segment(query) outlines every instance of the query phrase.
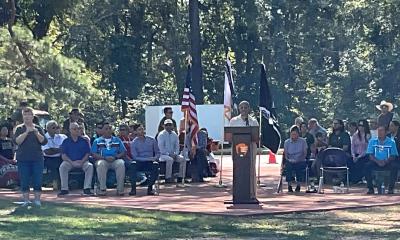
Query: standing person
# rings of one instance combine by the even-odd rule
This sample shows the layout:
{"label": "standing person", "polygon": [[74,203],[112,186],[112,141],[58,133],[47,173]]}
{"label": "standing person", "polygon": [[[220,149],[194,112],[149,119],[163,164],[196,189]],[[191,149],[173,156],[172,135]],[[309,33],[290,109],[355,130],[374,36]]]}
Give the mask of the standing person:
{"label": "standing person", "polygon": [[171,107],[166,107],[163,109],[164,115],[164,116],[160,121],[158,128],[158,133],[164,130],[164,122],[167,118],[168,119],[172,120],[173,124],[173,131],[177,133],[177,126],[176,122],[173,118],[173,111]]}
{"label": "standing person", "polygon": [[44,155],[44,163],[45,167],[49,170],[49,177],[53,184],[53,190],[59,190],[60,177],[59,168],[62,162],[61,155],[61,144],[67,137],[66,135],[57,133],[59,127],[56,121],[52,120],[46,123],[46,128],[47,132],[45,136],[48,141],[46,145],[42,146],[42,150]]}
{"label": "standing person", "polygon": [[[78,122],[82,117],[83,115],[78,108],[74,108],[70,111],[69,115],[69,119],[68,117],[63,123],[62,133],[66,134],[64,135],[70,135],[69,128],[70,123],[74,122]],[[83,121],[82,119],[81,121]]]}
{"label": "standing person", "polygon": [[351,149],[353,164],[350,164],[350,181],[354,183],[361,181],[364,175],[366,163],[369,161],[366,153],[369,141],[371,137],[369,126],[367,120],[359,120],[356,132],[352,135],[351,142]]}
{"label": "standing person", "polygon": [[[367,152],[370,161],[366,164],[365,171],[367,183],[368,190],[367,194],[374,194],[373,182],[372,175],[372,171],[377,170],[386,170],[390,171],[390,180],[389,185],[388,194],[394,194],[394,187],[396,180],[397,176],[397,172],[400,166],[396,158],[398,157],[398,153],[395,142],[390,138],[386,136],[386,130],[385,126],[378,126],[378,138],[372,139],[370,140],[368,145]],[[380,189],[378,185],[378,193],[380,193]]]}
{"label": "standing person", "polygon": [[[250,116],[249,117],[250,109],[251,111],[249,102],[245,101],[241,101],[239,105],[239,112],[240,114],[238,116],[234,117],[230,120],[230,126],[237,127],[255,126],[259,126],[257,120]],[[254,142],[253,142],[250,148],[250,151],[252,155],[251,162],[252,160],[251,167],[251,172],[248,174],[251,174],[251,181],[250,185],[251,187],[250,192],[252,196],[256,196],[256,177],[255,179],[256,174],[255,169],[257,150],[257,143],[258,141]]]}
{"label": "standing person", "polygon": [[103,124],[103,135],[95,140],[92,145],[91,150],[93,156],[95,160],[96,170],[99,182],[100,188],[98,195],[102,196],[106,195],[106,187],[107,171],[111,169],[115,170],[117,181],[117,196],[124,196],[125,165],[124,158],[126,155],[126,150],[123,143],[119,138],[112,135],[113,131],[112,127],[109,123],[105,122]]}
{"label": "standing person", "polygon": [[9,134],[8,128],[6,125],[2,125],[4,126],[1,126],[0,135],[0,161],[4,162],[8,164],[14,164],[16,163],[14,159],[14,145],[12,141],[12,139],[8,138],[8,132]]}
{"label": "standing person", "polygon": [[91,190],[90,192],[91,187],[93,172],[93,165],[88,160],[90,153],[90,145],[88,141],[81,136],[81,128],[78,123],[74,122],[70,124],[70,137],[64,140],[61,146],[62,152],[61,156],[63,161],[59,169],[61,181],[61,190],[58,196],[66,195],[69,193],[68,184],[69,173],[73,168],[82,169],[85,173],[83,194],[88,195],[92,195]]}
{"label": "standing person", "polygon": [[182,155],[180,155],[180,149],[178,136],[173,130],[173,123],[171,119],[166,119],[164,122],[164,130],[160,132],[157,138],[159,150],[160,150],[160,162],[166,162],[165,183],[172,183],[175,181],[172,177],[172,173],[173,163],[178,161],[179,165],[179,171],[178,184],[184,177],[184,170],[186,167],[186,161]]}
{"label": "standing person", "polygon": [[[136,176],[136,171],[144,171],[149,172],[147,195],[155,195],[155,190],[154,192],[153,186],[158,178],[159,176],[159,167],[158,160],[159,162],[160,153],[157,142],[154,138],[145,135],[145,130],[142,124],[136,126],[137,137],[132,141],[131,146],[131,151],[133,160],[134,160],[128,169],[130,176]],[[136,195],[136,182],[133,180],[131,192],[130,191],[129,195]]]}
{"label": "standing person", "polygon": [[284,146],[284,158],[286,161],[285,167],[286,169],[286,180],[288,183],[288,192],[293,192],[291,183],[293,178],[292,173],[295,172],[297,185],[295,191],[300,193],[300,183],[303,178],[304,173],[304,169],[306,169],[307,165],[306,161],[307,151],[307,143],[305,139],[299,137],[300,131],[298,127],[295,125],[290,128],[290,138],[285,141]]}
{"label": "standing person", "polygon": [[381,101],[380,105],[376,105],[376,108],[381,111],[381,112],[377,119],[378,126],[384,126],[387,131],[388,131],[389,125],[393,118],[394,114],[395,113],[391,112],[393,109],[393,104],[389,102],[383,101]]}
{"label": "standing person", "polygon": [[17,126],[14,135],[14,141],[18,146],[16,153],[16,157],[18,166],[18,170],[20,177],[20,182],[23,200],[23,206],[27,206],[29,203],[29,187],[31,179],[32,178],[34,193],[34,204],[37,206],[41,206],[40,198],[41,192],[42,180],[44,161],[41,146],[48,143],[43,130],[40,126],[33,124],[33,108],[27,107],[22,112],[23,120],[23,124]]}

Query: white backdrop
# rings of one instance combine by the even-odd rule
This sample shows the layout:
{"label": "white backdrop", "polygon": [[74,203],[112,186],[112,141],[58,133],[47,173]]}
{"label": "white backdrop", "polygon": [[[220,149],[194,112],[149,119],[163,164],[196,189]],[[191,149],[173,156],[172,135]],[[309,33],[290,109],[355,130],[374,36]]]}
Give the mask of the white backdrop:
{"label": "white backdrop", "polygon": [[[210,137],[216,140],[222,139],[223,133],[223,126],[228,124],[224,120],[224,108],[223,104],[217,104],[215,105],[198,105],[196,106],[200,128],[207,128]],[[159,123],[161,119],[164,115],[163,111],[164,107],[172,107],[173,111],[173,118],[177,123],[177,127],[179,128],[180,119],[183,118],[183,114],[180,109],[181,109],[181,105],[174,105],[172,106],[169,105],[165,106],[147,106],[145,109],[145,125],[147,135],[154,137],[157,133]]]}

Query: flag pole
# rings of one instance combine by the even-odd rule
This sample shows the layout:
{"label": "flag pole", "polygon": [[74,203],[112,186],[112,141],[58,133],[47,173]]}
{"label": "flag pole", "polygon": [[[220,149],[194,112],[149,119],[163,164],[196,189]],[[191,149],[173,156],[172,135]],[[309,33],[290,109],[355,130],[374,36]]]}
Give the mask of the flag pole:
{"label": "flag pole", "polygon": [[263,111],[259,110],[260,113],[259,114],[260,119],[259,130],[259,141],[258,158],[258,162],[257,179],[257,186],[260,187],[266,187],[266,185],[265,184],[261,184],[260,178],[261,170],[261,159],[262,149],[261,145],[262,129],[262,112]]}
{"label": "flag pole", "polygon": [[[214,186],[217,188],[226,188],[226,187],[225,183],[224,185],[222,180],[223,170],[223,153],[224,135],[225,117],[224,113],[222,118],[223,122],[222,135],[222,139],[220,141],[221,148],[220,149],[221,152],[220,157],[220,166],[219,179],[219,183],[216,185]],[[225,112],[225,107],[224,110]]]}
{"label": "flag pole", "polygon": [[[183,155],[185,163],[185,166],[183,170],[183,175],[182,180],[180,185],[177,181],[177,185],[175,186],[183,188],[186,187],[185,182],[186,172],[187,164],[186,166],[187,160],[187,156],[189,159],[189,149],[187,149],[187,155],[186,157],[185,155],[185,151]],[[187,134],[188,116],[188,112],[186,109],[184,116],[184,123],[185,127],[184,138],[184,152],[185,150],[186,144]]]}

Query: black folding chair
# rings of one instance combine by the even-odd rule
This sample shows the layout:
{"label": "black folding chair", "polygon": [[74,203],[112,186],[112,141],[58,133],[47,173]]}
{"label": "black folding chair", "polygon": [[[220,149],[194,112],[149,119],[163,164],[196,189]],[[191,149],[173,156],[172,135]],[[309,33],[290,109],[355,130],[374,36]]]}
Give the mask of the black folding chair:
{"label": "black folding chair", "polygon": [[331,147],[324,150],[318,155],[319,160],[321,161],[321,165],[320,169],[321,173],[319,181],[319,187],[318,191],[319,193],[323,193],[324,172],[338,173],[339,172],[346,172],[347,192],[349,192],[349,169],[347,165],[347,162],[348,156],[345,151],[339,148],[335,148]]}

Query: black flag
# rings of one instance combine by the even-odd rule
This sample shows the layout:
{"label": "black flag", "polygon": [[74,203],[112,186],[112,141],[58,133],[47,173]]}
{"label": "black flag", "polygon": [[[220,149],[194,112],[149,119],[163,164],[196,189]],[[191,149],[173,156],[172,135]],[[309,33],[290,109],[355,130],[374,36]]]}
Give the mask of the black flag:
{"label": "black flag", "polygon": [[261,64],[260,89],[259,109],[261,113],[261,144],[270,149],[272,152],[277,153],[280,146],[281,141],[281,137],[279,127],[274,109],[274,103],[272,99],[271,92],[268,83],[266,74],[265,65]]}

